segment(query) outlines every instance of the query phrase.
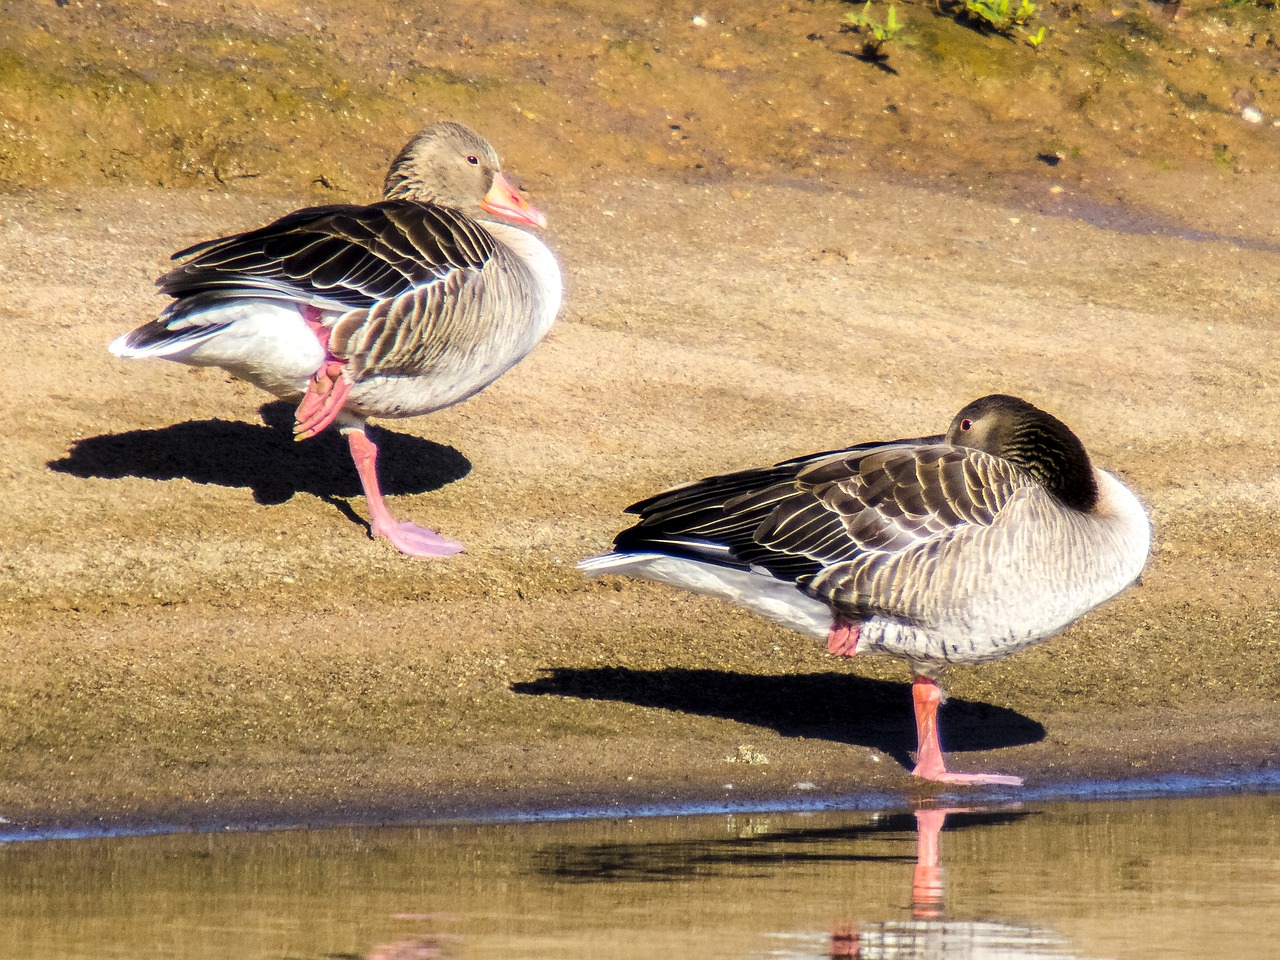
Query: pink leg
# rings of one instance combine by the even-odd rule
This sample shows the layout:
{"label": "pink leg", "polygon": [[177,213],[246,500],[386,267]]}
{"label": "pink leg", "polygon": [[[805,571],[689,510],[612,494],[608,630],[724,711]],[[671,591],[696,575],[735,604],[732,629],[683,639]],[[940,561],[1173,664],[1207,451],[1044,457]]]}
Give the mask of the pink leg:
{"label": "pink leg", "polygon": [[299,441],[313,437],[329,426],[341,411],[352,385],[341,376],[346,360],[327,359],[313,377],[295,415],[294,438]]}
{"label": "pink leg", "polygon": [[846,623],[836,620],[829,631],[828,642],[828,651],[834,655],[852,657],[856,655],[856,648],[860,632],[860,625]]}
{"label": "pink leg", "polygon": [[372,533],[388,539],[400,552],[412,556],[447,556],[460,552],[464,549],[462,544],[442,537],[429,529],[419,527],[409,521],[395,521],[384,503],[376,473],[377,448],[361,427],[350,427],[345,429],[352,457],[361,480],[370,512]]}
{"label": "pink leg", "polygon": [[912,774],[927,780],[955,784],[995,784],[1021,786],[1023,782],[1020,778],[1007,775],[950,773],[946,770],[940,747],[937,726],[937,710],[943,696],[936,682],[923,676],[916,676],[913,683],[913,693],[918,739],[917,762]]}
{"label": "pink leg", "polygon": [[300,309],[302,317],[325,352],[325,359],[310,381],[296,413],[294,431],[296,440],[306,440],[318,434],[331,424],[341,410],[353,385],[341,376],[347,361],[334,355],[329,350],[331,329],[324,325],[322,312],[310,305],[302,305]]}
{"label": "pink leg", "polygon": [[917,862],[914,870],[912,890],[913,916],[919,919],[939,916],[943,892],[943,881],[938,860],[939,836],[948,811],[944,809],[928,808],[914,811],[917,824]]}
{"label": "pink leg", "polygon": [[847,922],[839,924],[833,928],[830,937],[829,960],[857,960],[861,955],[859,930],[856,922]]}

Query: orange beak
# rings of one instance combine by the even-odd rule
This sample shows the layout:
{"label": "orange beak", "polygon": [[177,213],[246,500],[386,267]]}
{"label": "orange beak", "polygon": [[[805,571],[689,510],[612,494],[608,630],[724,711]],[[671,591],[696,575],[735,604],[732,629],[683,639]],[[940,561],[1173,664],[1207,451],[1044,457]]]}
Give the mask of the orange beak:
{"label": "orange beak", "polygon": [[480,205],[483,210],[508,221],[544,228],[546,224],[545,216],[526,201],[501,173],[496,173],[491,188],[483,198]]}

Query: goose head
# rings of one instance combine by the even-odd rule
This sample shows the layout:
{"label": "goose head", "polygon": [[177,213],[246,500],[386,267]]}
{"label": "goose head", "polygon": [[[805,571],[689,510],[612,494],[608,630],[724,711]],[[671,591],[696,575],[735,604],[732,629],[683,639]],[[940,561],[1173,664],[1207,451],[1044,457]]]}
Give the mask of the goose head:
{"label": "goose head", "polygon": [[993,394],[971,402],[955,416],[946,434],[946,443],[973,448],[1015,463],[1023,468],[1067,506],[1084,512],[1096,506],[1099,493],[1094,471],[1084,446],[1075,434],[1060,420],[1022,399],[1006,395]]}
{"label": "goose head", "polygon": [[502,173],[499,159],[493,147],[474,130],[456,122],[441,122],[426,127],[407,143],[391,164],[384,185],[384,197],[389,200],[402,199],[448,207],[476,219],[497,218],[521,225],[545,227],[545,216],[525,200]]}

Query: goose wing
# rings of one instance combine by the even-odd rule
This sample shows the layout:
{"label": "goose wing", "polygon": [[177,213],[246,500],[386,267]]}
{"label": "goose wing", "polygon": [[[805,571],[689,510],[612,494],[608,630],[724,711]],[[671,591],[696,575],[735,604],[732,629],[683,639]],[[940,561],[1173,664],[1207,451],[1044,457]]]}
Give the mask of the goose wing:
{"label": "goose wing", "polygon": [[639,522],[618,534],[613,544],[619,553],[655,552],[746,569],[764,559],[779,576],[797,576],[816,573],[821,567],[812,558],[773,551],[756,541],[755,533],[779,504],[797,495],[796,476],[807,466],[851,451],[830,451],[778,463],[771,467],[749,469],[684,484],[631,505],[626,512],[640,515]]}
{"label": "goose wing", "polygon": [[939,436],[882,444],[867,444],[696,482],[642,501],[630,509],[641,516],[639,523],[618,535],[616,549],[629,552],[654,551],[747,569],[757,569],[792,582],[821,599],[828,599],[825,572],[851,563],[859,569],[859,582],[870,582],[885,564],[919,547],[944,542],[966,528],[989,526],[1017,491],[1035,484],[1018,466],[973,449],[944,444]]}
{"label": "goose wing", "polygon": [[417,289],[442,283],[459,271],[482,268],[494,253],[495,241],[489,233],[469,218],[449,209],[410,201],[384,201],[367,206],[335,205],[308,208],[291,213],[260,229],[197,244],[174,255],[174,259],[186,261],[156,281],[161,291],[181,300],[186,313],[229,300],[248,297],[304,302],[329,310],[368,309]]}

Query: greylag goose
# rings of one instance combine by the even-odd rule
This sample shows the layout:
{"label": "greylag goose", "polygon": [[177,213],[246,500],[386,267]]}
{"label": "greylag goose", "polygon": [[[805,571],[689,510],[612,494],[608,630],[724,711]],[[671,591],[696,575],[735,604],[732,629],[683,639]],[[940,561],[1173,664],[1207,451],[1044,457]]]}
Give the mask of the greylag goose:
{"label": "greylag goose", "polygon": [[314,436],[334,422],[345,436],[367,499],[373,535],[387,538],[401,552],[416,556],[443,556],[461,551],[462,545],[412,523],[395,521],[383,501],[376,470],[377,449],[365,432],[368,417],[405,418],[455,405],[487,386],[531,351],[551,328],[561,301],[561,277],[555,258],[540,240],[520,226],[544,227],[544,216],[525,201],[502,174],[496,151],[480,135],[458,123],[439,123],[425,128],[405,146],[389,167],[382,200],[369,205],[329,205],[298,210],[256,230],[198,244],[173,255],[183,263],[156,281],[161,291],[175,298],[158,318],[113,341],[109,350],[121,359],[159,357],[191,365],[220,367],[282,398],[299,401],[294,432],[298,441]]}
{"label": "greylag goose", "polygon": [[943,697],[938,681],[946,665],[993,661],[1045,639],[1137,580],[1150,548],[1150,521],[1136,496],[1113,476],[1093,467],[1081,442],[1064,423],[1019,398],[992,394],[963,407],[944,436],[866,444],[694,482],[651,497],[627,509],[641,519],[616,537],[614,552],[579,563],[584,572],[641,577],[723,598],[820,640],[836,655],[886,654],[906,659],[914,673],[913,694],[918,740],[915,776],[945,783],[1021,785],[1019,777],[948,772],[939,746],[937,711]]}

